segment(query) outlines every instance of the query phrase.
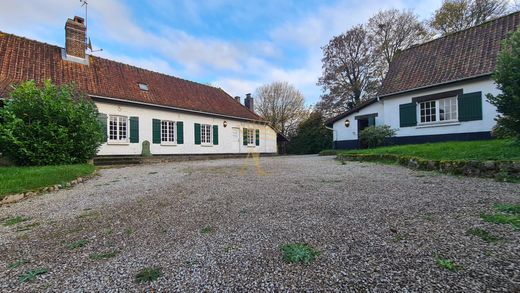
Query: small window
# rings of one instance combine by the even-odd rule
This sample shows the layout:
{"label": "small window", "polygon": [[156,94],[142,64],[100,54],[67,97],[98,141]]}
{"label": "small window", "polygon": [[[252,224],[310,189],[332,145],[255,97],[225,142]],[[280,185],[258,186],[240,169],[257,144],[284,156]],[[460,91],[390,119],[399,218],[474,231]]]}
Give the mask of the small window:
{"label": "small window", "polygon": [[247,141],[249,146],[255,145],[255,130],[253,129],[247,129]]}
{"label": "small window", "polygon": [[457,96],[448,98],[437,100],[422,102],[420,104],[420,119],[421,123],[428,123],[450,121],[458,121]]}
{"label": "small window", "polygon": [[204,144],[212,144],[211,136],[212,132],[212,128],[211,125],[205,124],[201,124],[201,143]]}
{"label": "small window", "polygon": [[110,115],[109,120],[109,135],[108,137],[110,141],[123,142],[127,142],[128,138],[128,117],[124,116],[122,116]]}
{"label": "small window", "polygon": [[139,89],[143,91],[148,91],[149,89],[147,84],[143,83],[138,83]]}
{"label": "small window", "polygon": [[161,123],[161,143],[174,143],[175,141],[175,123],[174,121],[170,121],[162,120]]}

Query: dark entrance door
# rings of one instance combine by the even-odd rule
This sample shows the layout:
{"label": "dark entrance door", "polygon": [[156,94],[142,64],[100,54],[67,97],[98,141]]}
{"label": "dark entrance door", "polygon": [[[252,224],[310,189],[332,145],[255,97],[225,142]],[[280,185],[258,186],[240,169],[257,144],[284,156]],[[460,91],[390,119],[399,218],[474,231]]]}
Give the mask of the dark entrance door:
{"label": "dark entrance door", "polygon": [[370,126],[375,126],[375,117],[365,117],[367,118],[363,118],[357,119],[358,131],[358,138],[361,131]]}

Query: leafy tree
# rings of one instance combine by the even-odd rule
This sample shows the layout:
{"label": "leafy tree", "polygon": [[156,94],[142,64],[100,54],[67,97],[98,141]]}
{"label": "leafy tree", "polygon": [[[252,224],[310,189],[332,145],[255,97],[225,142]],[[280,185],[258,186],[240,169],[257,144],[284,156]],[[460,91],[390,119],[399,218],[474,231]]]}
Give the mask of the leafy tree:
{"label": "leafy tree", "polygon": [[327,116],[332,116],[343,112],[351,108],[361,101],[374,95],[377,89],[378,83],[375,68],[375,63],[374,44],[372,38],[364,26],[358,25],[344,33],[331,39],[327,45],[322,48],[324,56],[322,59],[322,67],[323,71],[318,83],[323,89],[324,93],[316,107]]}
{"label": "leafy tree", "polygon": [[380,11],[369,19],[367,28],[372,37],[376,52],[379,57],[377,61],[378,67],[378,73],[381,79],[385,76],[389,66],[395,55],[400,51],[408,48],[411,46],[428,40],[430,35],[423,23],[419,21],[417,15],[410,11],[402,11],[395,9]]}
{"label": "leafy tree", "polygon": [[497,121],[496,133],[502,136],[508,136],[517,138],[520,141],[520,52],[520,29],[503,42],[501,51],[499,54],[496,68],[493,77],[501,93],[495,96],[488,94],[487,97],[488,101],[495,106],[500,114],[496,119]]}
{"label": "leafy tree", "polygon": [[274,126],[279,131],[286,136],[288,136],[293,132],[294,132],[299,122],[301,122],[307,115],[307,111],[305,107],[303,94],[293,86],[285,82],[275,82],[259,87],[256,91],[256,100],[255,111]]}
{"label": "leafy tree", "polygon": [[313,112],[306,120],[299,124],[296,135],[292,137],[287,147],[288,153],[293,154],[314,154],[326,149],[330,149],[332,145],[332,132],[324,127],[324,116],[319,112]]}
{"label": "leafy tree", "polygon": [[78,93],[72,85],[54,86],[47,80],[40,89],[33,81],[28,81],[14,88],[6,102],[4,108],[0,110],[0,145],[4,154],[19,165],[46,165],[80,163],[85,162],[94,156],[103,138],[101,126],[97,120],[98,111],[95,105],[84,96]]}
{"label": "leafy tree", "polygon": [[509,4],[509,0],[444,0],[442,5],[435,13],[433,17],[430,21],[430,27],[444,35],[469,28],[489,20],[503,15],[508,12]]}

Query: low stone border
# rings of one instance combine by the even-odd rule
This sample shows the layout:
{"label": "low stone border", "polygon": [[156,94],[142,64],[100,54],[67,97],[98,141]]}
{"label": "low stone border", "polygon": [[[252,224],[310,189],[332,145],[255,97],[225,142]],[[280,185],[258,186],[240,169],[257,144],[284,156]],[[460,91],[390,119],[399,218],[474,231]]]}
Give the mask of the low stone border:
{"label": "low stone border", "polygon": [[468,176],[473,177],[479,177],[503,179],[511,178],[520,179],[520,161],[481,161],[471,160],[467,161],[457,160],[428,160],[414,157],[389,154],[340,154],[336,157],[341,160],[356,161],[383,161],[394,162],[407,167],[418,170],[438,171],[443,173]]}
{"label": "low stone border", "polygon": [[5,196],[0,202],[0,205],[9,204],[15,203],[20,201],[46,193],[54,192],[63,189],[70,188],[78,184],[83,183],[88,180],[95,176],[97,172],[95,171],[91,175],[80,177],[64,184],[58,184],[51,186],[41,188],[34,190],[21,193],[17,194],[13,194]]}

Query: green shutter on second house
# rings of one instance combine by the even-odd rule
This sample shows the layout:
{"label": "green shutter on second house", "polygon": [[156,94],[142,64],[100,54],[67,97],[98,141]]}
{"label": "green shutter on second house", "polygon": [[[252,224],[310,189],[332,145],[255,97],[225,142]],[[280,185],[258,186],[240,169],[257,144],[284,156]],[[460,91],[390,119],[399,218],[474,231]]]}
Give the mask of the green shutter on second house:
{"label": "green shutter on second house", "polygon": [[130,143],[139,143],[139,117],[130,117]]}
{"label": "green shutter on second house", "polygon": [[176,121],[177,131],[177,144],[183,144],[183,123],[182,121],[178,121],[177,123]]}
{"label": "green shutter on second house", "polygon": [[404,104],[399,105],[399,107],[400,127],[407,127],[416,126],[417,124],[417,119],[416,104],[417,103],[413,102],[412,103]]}
{"label": "green shutter on second house", "polygon": [[153,144],[160,144],[161,142],[161,120],[157,119],[153,119],[152,122],[152,140]]}
{"label": "green shutter on second house", "polygon": [[369,117],[368,120],[368,125],[371,126],[375,126],[375,117]]}
{"label": "green shutter on second house", "polygon": [[201,143],[201,125],[197,123],[195,123],[194,126],[194,142],[196,145],[200,145]]}
{"label": "green shutter on second house", "polygon": [[458,116],[459,121],[468,121],[481,120],[483,119],[482,114],[482,92],[476,92],[472,93],[463,94],[458,96]]}
{"label": "green shutter on second house", "polygon": [[219,144],[218,129],[218,125],[213,125],[213,145],[217,145]]}
{"label": "green shutter on second house", "polygon": [[97,119],[101,126],[102,130],[102,136],[103,142],[107,142],[107,131],[108,133],[107,126],[107,121],[108,117],[106,114],[100,113],[99,113],[97,117]]}
{"label": "green shutter on second house", "polygon": [[260,131],[261,130],[257,129],[255,131],[255,145],[258,146],[260,145]]}
{"label": "green shutter on second house", "polygon": [[243,145],[246,146],[248,145],[248,130],[247,128],[243,128]]}

